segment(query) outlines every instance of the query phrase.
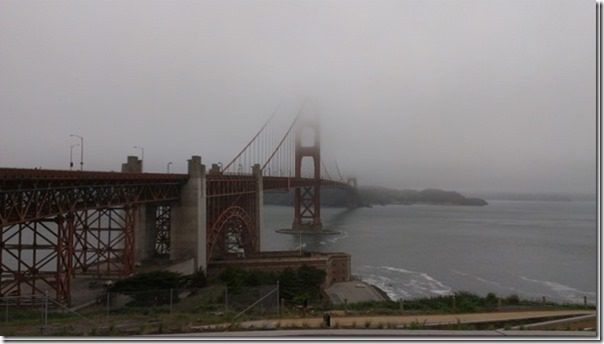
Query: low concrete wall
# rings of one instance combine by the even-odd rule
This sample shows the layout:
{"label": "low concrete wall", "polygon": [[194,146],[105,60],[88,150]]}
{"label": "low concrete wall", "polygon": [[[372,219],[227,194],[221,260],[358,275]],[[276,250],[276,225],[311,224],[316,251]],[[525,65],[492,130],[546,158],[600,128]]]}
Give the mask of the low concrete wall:
{"label": "low concrete wall", "polygon": [[235,267],[247,270],[257,270],[275,272],[279,272],[288,268],[297,269],[305,265],[310,266],[325,271],[326,275],[323,287],[326,288],[335,282],[342,282],[350,280],[350,255],[338,252],[329,253],[309,252],[304,252],[302,256],[296,251],[277,251],[273,252],[266,252],[254,255],[245,259],[237,259],[217,261],[211,262],[208,266],[208,276],[218,276],[222,271],[228,267]]}

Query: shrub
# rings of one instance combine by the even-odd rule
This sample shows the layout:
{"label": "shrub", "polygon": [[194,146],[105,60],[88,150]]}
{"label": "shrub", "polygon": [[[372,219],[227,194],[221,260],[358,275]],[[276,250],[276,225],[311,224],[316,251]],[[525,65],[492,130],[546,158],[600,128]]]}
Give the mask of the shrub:
{"label": "shrub", "polygon": [[321,292],[320,287],[324,280],[325,276],[325,272],[315,268],[304,265],[296,270],[288,268],[277,274],[269,272],[257,271],[248,271],[238,268],[228,267],[221,273],[219,278],[226,283],[230,293],[237,294],[241,293],[245,287],[256,286],[266,284],[275,284],[278,280],[280,283],[280,296],[288,301],[292,301],[298,304],[302,304],[306,301],[316,301],[321,299]]}
{"label": "shrub", "polygon": [[514,294],[513,294],[509,296],[505,299],[506,304],[513,305],[518,305],[520,302],[518,295]]}
{"label": "shrub", "polygon": [[181,287],[192,288],[203,288],[207,286],[207,278],[205,273],[202,268],[200,270],[190,275],[181,277],[179,284]]}
{"label": "shrub", "polygon": [[[167,290],[180,287],[181,275],[178,273],[167,271],[153,271],[153,272],[138,274],[134,276],[117,281],[110,289],[111,292],[116,292],[126,294],[134,299],[129,305],[136,306],[155,306],[170,303],[170,294]],[[177,297],[175,294],[172,301],[176,302]]]}
{"label": "shrub", "polygon": [[407,329],[414,330],[424,329],[426,328],[425,323],[425,321],[422,323],[416,320],[414,320],[406,326]]}
{"label": "shrub", "polygon": [[493,308],[497,307],[498,303],[498,299],[495,293],[488,293],[485,299],[485,305],[489,308]]}

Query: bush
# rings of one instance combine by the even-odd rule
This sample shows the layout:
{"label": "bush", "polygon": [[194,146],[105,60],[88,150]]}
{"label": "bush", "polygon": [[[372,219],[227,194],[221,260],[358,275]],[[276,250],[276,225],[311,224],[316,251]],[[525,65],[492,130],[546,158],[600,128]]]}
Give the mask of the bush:
{"label": "bush", "polygon": [[484,307],[484,299],[477,295],[467,292],[455,292],[456,305],[457,311],[466,312],[471,312],[476,310],[476,309]]}
{"label": "bush", "polygon": [[119,280],[112,286],[111,291],[118,292],[138,292],[146,290],[152,290],[176,288],[180,286],[181,274],[168,271],[154,271],[152,272],[139,274],[123,279]]}
{"label": "bush", "polygon": [[237,294],[241,293],[245,287],[249,287],[261,285],[274,284],[278,281],[280,282],[280,296],[286,300],[301,304],[305,301],[313,301],[320,300],[321,296],[321,292],[320,287],[324,280],[325,276],[325,272],[315,268],[304,265],[296,270],[288,268],[277,274],[269,272],[257,271],[249,271],[238,268],[228,267],[221,273],[219,278],[227,285],[230,293]]}
{"label": "bush", "polygon": [[205,273],[201,268],[200,270],[190,275],[185,276],[181,277],[180,285],[181,287],[192,288],[203,288],[207,286],[207,278]]}
{"label": "bush", "polygon": [[[498,297],[493,293],[489,293],[484,297],[468,292],[460,291],[455,293],[455,302],[453,301],[453,295],[448,295],[414,299],[408,299],[404,301],[404,310],[409,311],[432,312],[469,312],[494,310],[498,304]],[[400,311],[400,303],[393,301],[387,300],[385,301],[374,301],[353,303],[349,303],[345,305],[335,305],[336,308],[352,311],[365,311],[378,312],[384,314],[389,314]],[[521,304],[517,295],[512,295],[502,300],[505,304]],[[455,309],[452,307],[455,303]]]}
{"label": "bush", "polygon": [[518,305],[520,302],[518,295],[514,294],[512,294],[505,299],[505,303],[509,305]]}
{"label": "bush", "polygon": [[495,293],[488,293],[485,299],[486,306],[489,308],[495,308],[498,304],[498,299]]}
{"label": "bush", "polygon": [[118,280],[110,289],[111,292],[121,293],[130,296],[134,300],[129,304],[132,306],[155,306],[167,304],[172,300],[173,303],[178,301],[178,293],[169,294],[171,289],[186,288],[198,288],[205,287],[207,283],[205,273],[201,270],[191,275],[183,276],[179,273],[161,270],[151,272],[138,274],[124,279]]}

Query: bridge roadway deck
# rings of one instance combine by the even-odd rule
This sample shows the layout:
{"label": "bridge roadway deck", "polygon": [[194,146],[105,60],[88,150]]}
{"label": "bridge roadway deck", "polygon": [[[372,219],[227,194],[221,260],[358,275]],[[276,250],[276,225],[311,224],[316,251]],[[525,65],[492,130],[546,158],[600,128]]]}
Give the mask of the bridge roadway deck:
{"label": "bridge roadway deck", "polygon": [[[80,185],[110,183],[151,183],[174,182],[184,184],[188,178],[188,174],[172,173],[136,173],[105,171],[78,171],[56,170],[34,169],[0,168],[0,191],[43,187],[49,184]],[[314,185],[317,181],[312,178],[299,178],[283,176],[263,176],[264,190],[301,187]],[[243,180],[250,180],[255,177],[250,174],[207,174],[208,182],[235,182]],[[321,186],[327,186],[349,188],[348,184],[342,182],[325,179],[320,179]]]}
{"label": "bridge roadway deck", "polygon": [[[157,202],[171,202],[180,200],[180,189],[188,180],[188,174],[166,173],[137,173],[94,171],[75,171],[32,169],[0,168],[0,227],[42,219],[73,211]],[[206,174],[206,195],[208,199],[244,194],[252,194],[257,192],[256,177],[249,174],[218,174]],[[286,189],[319,185],[325,187],[351,188],[348,184],[332,180],[275,176],[263,176],[263,190]]]}

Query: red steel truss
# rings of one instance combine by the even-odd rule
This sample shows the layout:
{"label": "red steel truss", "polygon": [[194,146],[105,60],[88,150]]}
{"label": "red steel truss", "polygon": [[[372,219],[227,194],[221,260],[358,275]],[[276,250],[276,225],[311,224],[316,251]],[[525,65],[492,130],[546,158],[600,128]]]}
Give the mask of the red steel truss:
{"label": "red steel truss", "polygon": [[12,169],[0,169],[0,279],[0,296],[11,295],[38,295],[48,292],[60,302],[70,303],[70,280],[75,274],[116,275],[126,275],[132,273],[134,266],[134,232],[139,204],[154,202],[171,202],[179,199],[181,185],[188,179],[185,175],[100,172],[82,172]]}
{"label": "red steel truss", "polygon": [[63,214],[89,209],[99,209],[128,204],[178,200],[181,185],[186,181],[186,175],[97,172],[82,172],[6,169],[0,169],[0,227],[25,222],[45,219]]}
{"label": "red steel truss", "polygon": [[69,213],[52,218],[32,221],[3,227],[0,236],[2,247],[0,270],[1,277],[0,296],[13,295],[39,295],[47,292],[59,302],[70,303],[70,281],[75,273],[90,273],[104,276],[113,274],[126,275],[132,272],[134,265],[133,254],[133,244],[136,207],[129,207],[82,211]]}
{"label": "red steel truss", "polygon": [[170,239],[171,217],[171,205],[161,205],[156,207],[156,225],[155,248],[155,255],[160,256],[169,256],[170,250]]}

